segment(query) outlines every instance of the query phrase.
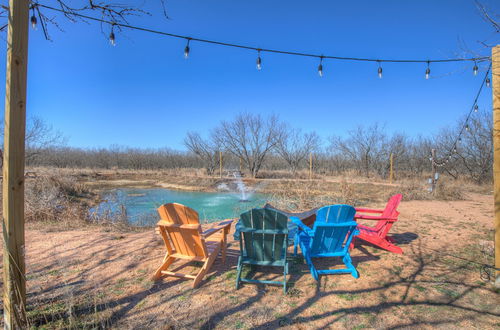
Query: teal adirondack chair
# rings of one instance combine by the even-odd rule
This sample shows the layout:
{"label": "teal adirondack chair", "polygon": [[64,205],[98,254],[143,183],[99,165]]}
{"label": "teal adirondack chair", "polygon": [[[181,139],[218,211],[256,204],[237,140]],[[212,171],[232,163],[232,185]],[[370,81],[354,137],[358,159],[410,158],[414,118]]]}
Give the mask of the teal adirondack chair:
{"label": "teal adirondack chair", "polygon": [[[239,236],[240,246],[240,256],[238,260],[236,283],[236,289],[238,289],[241,282],[272,284],[282,284],[286,294],[286,277],[288,272],[287,251],[288,229],[287,224],[288,220],[287,216],[275,210],[262,208],[256,208],[240,215],[240,222],[239,226],[240,232]],[[242,278],[241,273],[244,265],[249,265],[272,266],[283,267],[284,281],[257,280],[246,278]]]}
{"label": "teal adirondack chair", "polygon": [[[333,205],[323,207],[318,210],[316,219],[312,229],[302,223],[300,219],[292,216],[290,220],[300,228],[295,236],[294,255],[297,255],[297,247],[300,246],[303,255],[315,280],[318,281],[319,275],[343,273],[351,273],[353,277],[358,278],[359,274],[353,264],[349,252],[349,246],[354,236],[359,234],[359,230],[356,228],[357,224],[354,220],[355,210],[352,206],[346,205]],[[324,257],[340,257],[347,268],[328,270],[317,270],[312,262],[312,258],[322,258]]]}

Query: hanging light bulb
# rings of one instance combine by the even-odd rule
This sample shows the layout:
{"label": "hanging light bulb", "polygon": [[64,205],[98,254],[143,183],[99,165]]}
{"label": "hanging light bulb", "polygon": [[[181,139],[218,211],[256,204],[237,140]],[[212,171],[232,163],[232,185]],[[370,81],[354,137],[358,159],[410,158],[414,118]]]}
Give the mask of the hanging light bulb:
{"label": "hanging light bulb", "polygon": [[460,136],[458,139],[459,144],[462,140],[462,138]]}
{"label": "hanging light bulb", "polygon": [[430,73],[430,63],[431,62],[427,61],[427,68],[425,72],[425,79],[429,79]]}
{"label": "hanging light bulb", "polygon": [[32,13],[31,19],[30,19],[33,30],[37,30],[37,19],[35,15],[35,10],[33,6]]}
{"label": "hanging light bulb", "polygon": [[478,72],[478,67],[476,62],[474,62],[473,72],[474,76],[476,76]]}
{"label": "hanging light bulb", "polygon": [[490,79],[488,76],[486,79],[486,86],[489,87],[490,87]]}
{"label": "hanging light bulb", "polygon": [[109,37],[109,40],[112,46],[115,46],[116,44],[115,36],[114,31],[114,24],[113,22],[112,27]]}
{"label": "hanging light bulb", "polygon": [[320,77],[323,77],[323,67],[322,63],[323,59],[323,56],[321,56],[320,59],[320,63],[318,67],[318,73]]}
{"label": "hanging light bulb", "polygon": [[381,80],[382,78],[382,74],[383,70],[381,66],[380,61],[378,61],[379,65],[378,70],[378,76]]}
{"label": "hanging light bulb", "polygon": [[192,39],[188,38],[187,41],[187,45],[185,47],[184,51],[184,55],[185,59],[188,59],[190,51],[190,46],[189,48],[190,40]]}
{"label": "hanging light bulb", "polygon": [[259,48],[258,50],[258,56],[256,62],[256,66],[257,70],[259,70],[260,71],[262,67],[262,63],[260,55],[261,50]]}
{"label": "hanging light bulb", "polygon": [[468,124],[465,126],[466,131],[470,131],[470,128]]}
{"label": "hanging light bulb", "polygon": [[457,151],[456,146],[453,150],[453,153],[457,153]]}
{"label": "hanging light bulb", "polygon": [[477,114],[478,110],[478,106],[477,103],[474,107],[474,112],[476,112]]}

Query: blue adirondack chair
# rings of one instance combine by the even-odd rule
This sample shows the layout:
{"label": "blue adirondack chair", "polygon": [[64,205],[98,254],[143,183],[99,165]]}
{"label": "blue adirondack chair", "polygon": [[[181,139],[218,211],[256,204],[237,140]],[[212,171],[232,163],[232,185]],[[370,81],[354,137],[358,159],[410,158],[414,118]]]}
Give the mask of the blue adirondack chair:
{"label": "blue adirondack chair", "polygon": [[[352,206],[346,205],[332,205],[323,207],[318,210],[316,219],[312,229],[302,223],[300,219],[295,217],[289,218],[300,228],[295,237],[294,250],[294,255],[297,255],[297,247],[300,246],[303,255],[315,280],[318,281],[319,275],[327,274],[346,273],[351,273],[353,277],[358,278],[359,274],[353,264],[349,252],[349,246],[354,236],[359,234],[359,230],[356,228],[357,224],[354,220],[355,210]],[[321,258],[323,257],[340,257],[347,268],[328,270],[317,270],[312,262],[312,258]]]}
{"label": "blue adirondack chair", "polygon": [[[287,251],[288,229],[287,224],[288,220],[287,216],[275,210],[262,208],[256,208],[244,213],[240,215],[240,230],[239,234],[240,248],[240,255],[238,261],[236,284],[236,289],[238,289],[241,282],[272,284],[282,284],[286,294],[286,278],[288,271]],[[248,278],[242,278],[241,273],[244,265],[249,265],[272,266],[283,267],[284,281],[257,280]]]}

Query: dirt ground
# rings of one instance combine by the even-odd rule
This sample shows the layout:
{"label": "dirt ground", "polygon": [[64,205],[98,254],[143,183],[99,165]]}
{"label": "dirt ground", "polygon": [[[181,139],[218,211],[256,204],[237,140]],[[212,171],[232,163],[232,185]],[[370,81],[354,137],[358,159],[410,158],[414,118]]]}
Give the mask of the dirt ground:
{"label": "dirt ground", "polygon": [[[29,324],[34,328],[93,328],[100,327],[127,328],[269,328],[284,327],[293,329],[318,328],[464,328],[500,328],[500,309],[498,292],[481,272],[480,263],[493,264],[493,201],[490,195],[471,194],[463,201],[402,201],[400,218],[391,231],[398,245],[404,249],[404,255],[398,255],[367,245],[358,245],[352,252],[352,259],[360,274],[359,280],[347,274],[322,276],[318,284],[314,281],[301,257],[293,257],[289,248],[291,262],[288,294],[284,295],[280,286],[243,284],[239,291],[235,289],[236,264],[240,246],[231,237],[227,261],[224,265],[218,260],[199,288],[192,289],[190,280],[166,278],[154,283],[149,279],[165,254],[161,239],[152,229],[140,232],[120,232],[100,227],[91,227],[78,230],[48,232],[37,228],[29,228],[26,233],[28,303]],[[339,261],[329,259],[317,261],[323,267],[334,267]],[[274,275],[264,274],[258,268],[253,275],[257,277],[281,276],[278,269]],[[197,265],[189,265],[186,270],[194,269]],[[382,203],[366,206],[383,207]]]}

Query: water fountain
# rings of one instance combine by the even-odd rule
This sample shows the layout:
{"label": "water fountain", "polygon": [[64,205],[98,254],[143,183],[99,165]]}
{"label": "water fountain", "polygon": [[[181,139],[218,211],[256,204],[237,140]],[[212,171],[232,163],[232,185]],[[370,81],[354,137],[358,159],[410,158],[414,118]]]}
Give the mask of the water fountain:
{"label": "water fountain", "polygon": [[239,172],[235,172],[234,171],[233,176],[235,178],[236,186],[239,191],[240,195],[240,202],[249,202],[252,195],[253,195],[254,191],[247,189],[247,188],[242,180],[241,176]]}

